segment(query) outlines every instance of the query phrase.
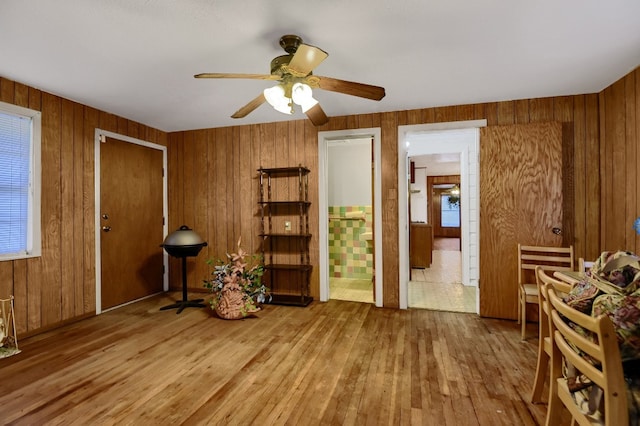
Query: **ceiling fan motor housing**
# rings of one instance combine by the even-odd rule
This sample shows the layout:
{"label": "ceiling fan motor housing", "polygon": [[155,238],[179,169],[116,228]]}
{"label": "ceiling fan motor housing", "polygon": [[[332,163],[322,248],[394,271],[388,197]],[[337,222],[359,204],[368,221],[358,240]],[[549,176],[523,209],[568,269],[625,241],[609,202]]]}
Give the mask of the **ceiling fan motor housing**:
{"label": "ceiling fan motor housing", "polygon": [[290,62],[293,56],[292,54],[288,55],[284,55],[274,58],[271,62],[270,66],[270,70],[272,75],[277,75],[281,76],[286,73],[285,68]]}

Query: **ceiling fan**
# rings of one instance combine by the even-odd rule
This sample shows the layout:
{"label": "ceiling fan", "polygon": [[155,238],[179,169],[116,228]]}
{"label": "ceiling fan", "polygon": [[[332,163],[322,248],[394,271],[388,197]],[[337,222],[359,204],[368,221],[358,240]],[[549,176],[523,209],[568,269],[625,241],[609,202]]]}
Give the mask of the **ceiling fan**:
{"label": "ceiling fan", "polygon": [[246,116],[265,102],[273,106],[276,110],[286,114],[292,114],[294,110],[294,104],[301,106],[302,110],[315,126],[320,126],[328,122],[328,118],[316,99],[313,98],[312,89],[321,89],[379,101],[385,96],[385,89],[381,87],[331,78],[312,75],[312,71],[328,56],[326,52],[317,47],[302,43],[301,37],[294,35],[283,35],[280,40],[280,44],[288,55],[278,56],[271,61],[271,74],[200,73],[193,77],[198,78],[224,78],[257,79],[278,81],[277,85],[266,89],[254,99],[233,114],[231,118],[241,118]]}

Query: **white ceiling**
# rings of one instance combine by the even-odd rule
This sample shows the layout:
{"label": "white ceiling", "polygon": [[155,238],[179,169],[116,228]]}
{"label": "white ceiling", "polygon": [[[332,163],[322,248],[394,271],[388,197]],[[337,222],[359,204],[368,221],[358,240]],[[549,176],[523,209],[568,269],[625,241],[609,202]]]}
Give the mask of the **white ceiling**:
{"label": "white ceiling", "polygon": [[449,153],[445,154],[429,154],[410,157],[410,160],[413,161],[416,168],[424,168],[427,176],[459,175],[461,170],[460,163],[461,158],[460,153]]}
{"label": "white ceiling", "polygon": [[495,101],[599,92],[640,64],[640,0],[550,0],[530,1],[498,0],[326,0],[322,1],[250,0],[1,0],[0,5],[0,75],[61,96],[166,131],[216,127],[305,118],[300,111],[290,117],[277,112],[265,104],[245,118],[236,120],[229,116],[274,83],[257,80],[195,80],[192,75],[203,72],[269,73],[269,62],[283,53],[278,40],[284,34],[298,34],[307,43],[329,52],[329,57],[315,69],[314,74],[386,87],[386,97],[379,102],[318,90],[314,94],[329,117],[336,116]]}

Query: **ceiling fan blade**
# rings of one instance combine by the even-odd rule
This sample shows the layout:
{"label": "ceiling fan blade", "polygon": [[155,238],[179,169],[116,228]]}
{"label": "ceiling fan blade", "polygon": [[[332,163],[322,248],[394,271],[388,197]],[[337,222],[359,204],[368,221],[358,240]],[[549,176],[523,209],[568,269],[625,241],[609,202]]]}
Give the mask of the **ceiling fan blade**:
{"label": "ceiling fan blade", "polygon": [[317,85],[320,89],[347,94],[350,95],[369,99],[379,101],[385,96],[385,89],[382,87],[353,82],[326,77],[313,76],[319,80]]}
{"label": "ceiling fan blade", "polygon": [[306,111],[307,116],[314,126],[318,127],[326,124],[329,120],[322,108],[321,109],[320,104],[316,104],[311,108]]}
{"label": "ceiling fan blade", "polygon": [[264,97],[263,93],[259,93],[261,94],[254,99],[234,113],[231,117],[234,118],[242,118],[246,116],[257,108],[265,102],[266,102],[266,98]]}
{"label": "ceiling fan blade", "polygon": [[288,69],[300,74],[300,76],[306,76],[322,62],[328,57],[328,53],[314,46],[304,44],[300,44],[288,65]]}
{"label": "ceiling fan blade", "polygon": [[225,78],[248,79],[276,80],[281,80],[281,77],[277,75],[268,74],[249,74],[227,73],[201,73],[193,76],[196,78]]}

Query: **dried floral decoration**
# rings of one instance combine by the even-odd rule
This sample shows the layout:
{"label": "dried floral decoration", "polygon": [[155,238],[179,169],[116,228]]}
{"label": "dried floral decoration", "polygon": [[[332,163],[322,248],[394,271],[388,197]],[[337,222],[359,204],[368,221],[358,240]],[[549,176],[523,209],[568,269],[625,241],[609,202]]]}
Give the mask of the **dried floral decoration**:
{"label": "dried floral decoration", "polygon": [[269,290],[262,282],[264,267],[261,255],[249,255],[241,246],[241,237],[237,243],[238,248],[237,253],[227,254],[228,260],[225,264],[222,260],[213,261],[208,259],[207,263],[214,266],[211,280],[205,280],[205,287],[209,289],[213,295],[211,302],[211,306],[218,316],[225,319],[238,319],[261,310],[260,305],[266,301],[269,296]]}

